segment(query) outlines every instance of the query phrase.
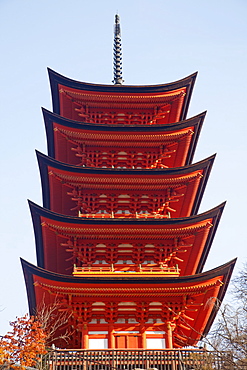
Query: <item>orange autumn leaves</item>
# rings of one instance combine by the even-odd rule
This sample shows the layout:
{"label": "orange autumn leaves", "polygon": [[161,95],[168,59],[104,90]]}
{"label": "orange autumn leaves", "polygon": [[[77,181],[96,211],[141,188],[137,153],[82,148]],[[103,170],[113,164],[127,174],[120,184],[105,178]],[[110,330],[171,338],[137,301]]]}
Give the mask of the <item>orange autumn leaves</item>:
{"label": "orange autumn leaves", "polygon": [[0,338],[0,365],[7,366],[18,366],[22,367],[27,366],[35,366],[40,356],[47,353],[45,349],[45,343],[46,335],[42,328],[40,323],[32,316],[25,315],[24,317],[18,318],[14,321],[10,323],[13,331],[10,331],[4,336]]}

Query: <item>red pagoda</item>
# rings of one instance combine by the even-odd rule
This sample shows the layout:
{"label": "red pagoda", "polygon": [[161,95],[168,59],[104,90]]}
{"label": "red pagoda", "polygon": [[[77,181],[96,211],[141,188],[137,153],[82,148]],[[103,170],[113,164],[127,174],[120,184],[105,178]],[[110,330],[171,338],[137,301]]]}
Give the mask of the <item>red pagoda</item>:
{"label": "red pagoda", "polygon": [[53,104],[53,113],[43,110],[48,146],[48,156],[37,152],[42,184],[43,208],[30,202],[36,243],[37,267],[22,260],[27,290],[30,313],[35,313],[40,304],[48,305],[59,301],[59,309],[70,313],[67,325],[63,330],[69,329],[72,334],[67,343],[57,339],[54,343],[57,347],[71,349],[91,349],[104,348],[115,349],[182,348],[195,345],[209,330],[217,312],[215,301],[222,301],[236,260],[207,272],[202,272],[225,204],[201,214],[197,214],[214,160],[215,155],[192,165],[192,161],[205,113],[186,119],[196,74],[172,83],[147,86],[133,86],[123,85],[121,65],[121,46],[119,17],[115,16],[114,85],[91,84],[75,81],[49,70]]}

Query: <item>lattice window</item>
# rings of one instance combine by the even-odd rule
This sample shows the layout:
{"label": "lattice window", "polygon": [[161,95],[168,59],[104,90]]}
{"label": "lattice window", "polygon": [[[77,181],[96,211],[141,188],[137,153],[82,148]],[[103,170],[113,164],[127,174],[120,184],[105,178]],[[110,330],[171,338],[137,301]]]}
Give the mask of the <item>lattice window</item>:
{"label": "lattice window", "polygon": [[135,151],[133,148],[129,148],[125,151],[110,150],[106,152],[107,151],[102,152],[102,148],[98,148],[94,150],[88,148],[84,148],[84,152],[80,147],[77,146],[74,151],[76,152],[76,156],[80,158],[78,165],[87,167],[110,168],[142,169],[157,168],[167,168],[166,160],[175,154],[175,149],[171,151],[167,150],[160,151],[158,147],[155,151],[145,150],[142,152]]}
{"label": "lattice window", "polygon": [[72,210],[78,210],[80,217],[93,217],[97,218],[108,217],[112,218],[119,217],[130,217],[134,218],[143,217],[154,217],[171,218],[171,212],[175,212],[175,209],[171,208],[170,202],[178,202],[183,197],[183,193],[168,189],[159,194],[154,194],[150,192],[148,194],[136,193],[123,194],[119,193],[113,194],[109,192],[102,193],[97,190],[92,194],[89,193],[80,189],[73,189],[73,191],[68,193],[68,195],[72,195],[72,200],[77,202],[77,206],[72,208]]}
{"label": "lattice window", "polygon": [[177,267],[178,261],[183,262],[182,258],[177,258],[177,253],[184,252],[184,248],[192,247],[193,243],[192,243],[193,236],[191,240],[179,241],[177,239],[166,243],[143,244],[137,243],[130,244],[120,243],[119,244],[115,243],[104,244],[88,243],[84,244],[82,240],[78,239],[75,241],[68,240],[68,242],[61,244],[73,255],[68,259],[73,259],[73,263],[76,264],[77,271],[86,272],[92,271],[120,272],[118,271],[135,272],[156,272],[177,271]]}
{"label": "lattice window", "polygon": [[83,107],[80,109],[76,109],[79,113],[79,117],[83,117],[83,121],[97,124],[126,125],[147,125],[154,124],[154,115],[152,110],[129,112],[124,111],[120,112],[109,111],[101,112],[91,108],[91,109],[88,108],[86,113]]}

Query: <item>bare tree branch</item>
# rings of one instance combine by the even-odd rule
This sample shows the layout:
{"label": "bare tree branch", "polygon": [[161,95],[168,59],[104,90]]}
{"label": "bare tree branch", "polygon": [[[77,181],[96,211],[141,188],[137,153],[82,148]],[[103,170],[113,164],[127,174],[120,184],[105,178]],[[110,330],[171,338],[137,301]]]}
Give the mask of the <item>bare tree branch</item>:
{"label": "bare tree branch", "polygon": [[61,303],[57,297],[56,297],[53,303],[49,304],[45,304],[44,298],[39,306],[37,307],[35,315],[36,319],[41,323],[42,328],[46,334],[46,346],[51,347],[54,342],[58,341],[64,341],[68,343],[70,338],[73,333],[72,329],[69,326],[70,319],[72,315],[71,311],[67,310],[62,307]]}

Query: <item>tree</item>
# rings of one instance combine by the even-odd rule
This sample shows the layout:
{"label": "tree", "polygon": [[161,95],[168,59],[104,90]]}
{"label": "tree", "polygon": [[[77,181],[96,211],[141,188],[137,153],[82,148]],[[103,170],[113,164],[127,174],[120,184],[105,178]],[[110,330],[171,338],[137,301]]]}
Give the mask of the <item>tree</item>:
{"label": "tree", "polygon": [[233,285],[234,289],[232,293],[233,304],[225,304],[220,310],[218,316],[218,321],[216,324],[214,329],[208,339],[205,339],[215,351],[216,349],[221,361],[225,363],[226,368],[243,369],[247,369],[247,263],[244,267],[233,281]]}
{"label": "tree", "polygon": [[5,336],[1,337],[0,342],[0,364],[2,368],[17,367],[23,368],[26,366],[36,366],[41,356],[47,352],[45,348],[46,335],[44,331],[41,326],[40,322],[36,320],[34,316],[28,317],[30,316],[26,315],[17,319],[9,324],[12,328],[12,331],[9,331]]}
{"label": "tree", "polygon": [[51,347],[54,342],[57,342],[61,344],[68,341],[73,332],[67,329],[72,314],[70,310],[66,310],[61,304],[61,303],[56,296],[54,300],[51,304],[46,304],[44,300],[41,303],[37,308],[34,316],[25,315],[10,323],[12,330],[0,338],[0,370],[11,367],[19,367],[23,368],[29,366],[39,368],[43,368],[45,363],[46,354],[52,350]]}
{"label": "tree", "polygon": [[71,311],[64,308],[61,303],[56,296],[54,300],[51,304],[46,304],[44,300],[41,303],[37,308],[35,314],[36,319],[38,320],[42,328],[46,335],[46,348],[51,347],[52,343],[58,342],[62,344],[64,342],[68,342],[69,338],[73,335],[73,331],[70,329],[68,324],[72,315]]}
{"label": "tree", "polygon": [[22,368],[28,366],[42,368],[43,366],[44,355],[51,351],[51,347],[54,342],[57,342],[61,344],[68,341],[73,332],[67,329],[72,313],[63,306],[56,296],[54,300],[51,304],[46,304],[44,299],[37,308],[34,316],[25,315],[10,323],[12,330],[0,338],[0,368],[18,367]]}

